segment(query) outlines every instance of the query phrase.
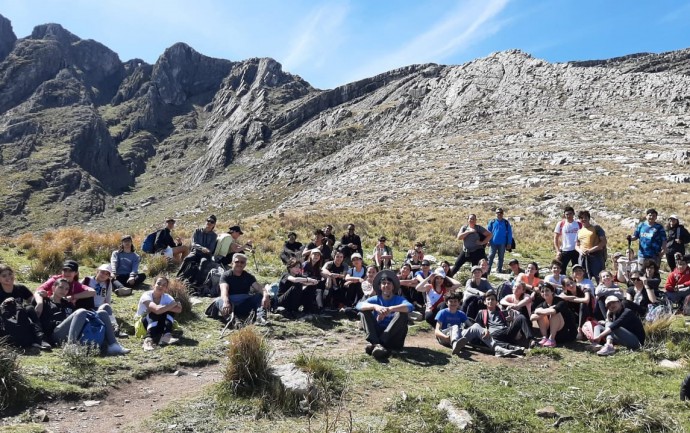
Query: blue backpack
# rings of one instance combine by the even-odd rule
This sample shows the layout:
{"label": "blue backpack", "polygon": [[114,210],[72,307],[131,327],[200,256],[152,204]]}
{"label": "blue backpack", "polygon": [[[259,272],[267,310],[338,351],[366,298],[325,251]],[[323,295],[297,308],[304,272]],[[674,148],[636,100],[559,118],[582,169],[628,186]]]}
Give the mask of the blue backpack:
{"label": "blue backpack", "polygon": [[80,341],[83,344],[90,344],[101,345],[105,339],[105,325],[98,317],[96,313],[92,311],[89,311],[86,317],[86,321],[82,330]]}
{"label": "blue backpack", "polygon": [[147,236],[142,244],[141,248],[143,252],[147,253],[152,254],[155,252],[155,241],[158,231],[154,231],[148,235]]}

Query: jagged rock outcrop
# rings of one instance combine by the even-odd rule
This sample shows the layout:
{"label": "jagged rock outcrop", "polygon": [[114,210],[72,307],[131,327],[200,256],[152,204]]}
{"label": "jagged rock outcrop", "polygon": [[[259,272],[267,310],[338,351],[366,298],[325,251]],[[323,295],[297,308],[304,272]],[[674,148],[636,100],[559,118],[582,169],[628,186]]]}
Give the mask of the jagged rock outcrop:
{"label": "jagged rock outcrop", "polygon": [[0,15],[0,62],[5,59],[5,58],[13,48],[17,38],[12,28],[11,23],[8,19]]}
{"label": "jagged rock outcrop", "polygon": [[[219,213],[254,212],[277,207],[362,207],[377,203],[425,207],[488,206],[513,203],[538,214],[550,214],[565,200],[600,207],[607,217],[627,221],[636,210],[628,201],[624,208],[606,209],[607,201],[595,192],[613,176],[628,183],[664,182],[656,188],[677,191],[686,182],[690,151],[687,135],[690,121],[690,49],[658,54],[637,54],[609,60],[552,64],[517,50],[501,52],[461,65],[411,65],[328,90],[315,89],[300,77],[284,71],[275,59],[262,58],[234,61],[210,58],[181,43],[169,47],[152,66],[137,58],[122,63],[116,53],[96,41],[81,39],[54,23],[37,26],[29,37],[16,39],[9,22],[0,16],[0,163],[2,167],[0,217],[6,232],[25,227],[82,222],[102,213],[118,224],[117,205],[128,201],[128,219],[143,221],[153,216],[131,204],[129,190],[139,197],[155,197],[161,212],[179,215],[214,206]],[[540,191],[531,202],[522,196],[531,190]],[[418,194],[433,189],[435,194]]]}

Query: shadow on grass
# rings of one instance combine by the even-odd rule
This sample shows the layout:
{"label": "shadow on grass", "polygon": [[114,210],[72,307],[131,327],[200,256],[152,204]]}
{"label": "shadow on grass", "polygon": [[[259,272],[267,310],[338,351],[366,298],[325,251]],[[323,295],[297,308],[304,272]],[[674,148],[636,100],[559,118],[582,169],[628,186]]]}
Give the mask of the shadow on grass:
{"label": "shadow on grass", "polygon": [[451,359],[451,355],[449,353],[422,347],[404,347],[395,357],[402,361],[413,365],[424,366],[438,366],[447,365]]}

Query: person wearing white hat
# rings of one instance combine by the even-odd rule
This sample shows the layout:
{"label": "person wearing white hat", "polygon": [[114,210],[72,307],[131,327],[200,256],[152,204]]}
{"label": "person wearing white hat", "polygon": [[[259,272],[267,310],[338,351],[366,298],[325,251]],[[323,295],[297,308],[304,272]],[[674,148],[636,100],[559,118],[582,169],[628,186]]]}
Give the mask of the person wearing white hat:
{"label": "person wearing white hat", "polygon": [[596,353],[601,356],[607,356],[615,353],[614,343],[619,344],[634,350],[638,349],[645,343],[645,331],[639,316],[633,311],[624,307],[621,301],[617,296],[611,295],[606,298],[605,303],[607,310],[607,314],[605,326],[597,325],[594,329],[593,342],[605,340],[605,345]]}
{"label": "person wearing white hat", "polygon": [[447,276],[444,270],[439,267],[431,274],[416,286],[416,291],[424,293],[425,297],[425,313],[424,318],[432,327],[436,327],[436,316],[439,311],[447,307],[445,300],[446,295],[453,293],[461,286],[460,282]]}
{"label": "person wearing white hat", "polygon": [[94,276],[86,277],[82,280],[82,284],[92,288],[96,293],[93,299],[95,309],[106,311],[115,330],[117,330],[117,324],[111,304],[112,302],[112,294],[116,291],[125,289],[131,291],[131,289],[126,288],[112,276],[112,270],[109,264],[103,264],[98,267]]}
{"label": "person wearing white hat", "polygon": [[667,262],[672,272],[676,267],[676,260],[675,258],[676,254],[685,255],[686,250],[686,246],[690,241],[690,232],[681,224],[677,215],[669,215],[668,222],[666,227],[667,237],[667,247],[666,254]]}

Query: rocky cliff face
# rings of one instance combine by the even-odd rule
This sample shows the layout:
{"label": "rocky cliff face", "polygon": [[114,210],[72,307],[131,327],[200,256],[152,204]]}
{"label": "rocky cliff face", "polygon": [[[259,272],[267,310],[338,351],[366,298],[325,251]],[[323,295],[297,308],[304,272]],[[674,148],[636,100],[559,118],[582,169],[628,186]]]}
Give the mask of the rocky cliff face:
{"label": "rocky cliff face", "polygon": [[161,214],[190,217],[209,208],[228,217],[281,207],[400,206],[472,207],[514,204],[534,213],[551,213],[565,202],[594,207],[621,221],[639,210],[640,203],[606,206],[621,193],[602,188],[613,183],[682,195],[682,182],[690,182],[686,166],[690,152],[686,135],[690,119],[690,51],[634,55],[610,60],[552,64],[518,51],[501,52],[459,66],[413,65],[329,90],[316,90],[303,79],[283,71],[279,63],[269,58],[234,62],[206,57],[181,42],[167,49],[153,66],[138,59],[122,62],[115,53],[95,41],[83,40],[55,24],[37,26],[29,37],[16,40],[8,20],[0,19],[0,84],[0,162],[6,175],[0,181],[0,218],[6,231],[79,222],[105,217],[112,227],[159,220]]}

